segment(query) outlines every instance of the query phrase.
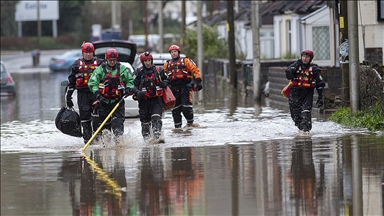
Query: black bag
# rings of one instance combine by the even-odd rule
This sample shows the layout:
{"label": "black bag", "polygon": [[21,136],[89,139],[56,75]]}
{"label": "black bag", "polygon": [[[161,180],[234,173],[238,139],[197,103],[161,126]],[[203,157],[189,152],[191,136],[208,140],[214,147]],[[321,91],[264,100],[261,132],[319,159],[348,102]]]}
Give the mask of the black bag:
{"label": "black bag", "polygon": [[64,133],[65,134],[72,136],[78,137],[82,137],[81,126],[81,122],[79,114],[72,108],[62,107],[56,117],[55,122],[57,129]]}

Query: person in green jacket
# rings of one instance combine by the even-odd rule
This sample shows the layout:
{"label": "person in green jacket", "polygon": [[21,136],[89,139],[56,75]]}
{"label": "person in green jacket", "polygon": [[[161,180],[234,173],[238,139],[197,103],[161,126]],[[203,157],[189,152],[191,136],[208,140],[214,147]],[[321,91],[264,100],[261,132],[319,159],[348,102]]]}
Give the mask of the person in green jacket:
{"label": "person in green jacket", "polygon": [[118,57],[118,53],[116,49],[110,48],[105,52],[105,62],[96,68],[93,72],[88,82],[88,86],[91,92],[95,93],[96,97],[96,100],[93,104],[93,108],[98,110],[99,118],[99,123],[98,128],[100,125],[110,113],[116,105],[121,100],[119,106],[106,123],[102,129],[106,129],[111,130],[115,136],[116,140],[124,133],[125,109],[125,101],[122,99],[124,95],[131,95],[134,91],[133,79],[134,81],[133,71],[117,61]]}

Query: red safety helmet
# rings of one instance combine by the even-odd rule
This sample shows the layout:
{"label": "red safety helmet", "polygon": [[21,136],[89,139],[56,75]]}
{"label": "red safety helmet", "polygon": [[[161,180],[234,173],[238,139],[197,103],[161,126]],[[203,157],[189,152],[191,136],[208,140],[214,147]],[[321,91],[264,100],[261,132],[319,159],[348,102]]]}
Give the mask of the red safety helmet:
{"label": "red safety helmet", "polygon": [[153,57],[151,53],[147,51],[145,52],[140,55],[140,60],[142,64],[143,65],[144,65],[144,61],[149,60],[151,60],[151,63],[153,63]]}
{"label": "red safety helmet", "polygon": [[117,53],[116,49],[110,48],[109,50],[108,48],[105,54],[105,59],[110,59],[112,58],[117,59],[118,57],[118,51]]}
{"label": "red safety helmet", "polygon": [[180,47],[176,45],[171,45],[169,48],[168,52],[171,52],[171,50],[177,50],[180,54]]}
{"label": "red safety helmet", "polygon": [[94,47],[92,43],[88,42],[84,43],[83,43],[81,47],[82,48],[82,52],[94,52]]}
{"label": "red safety helmet", "polygon": [[301,56],[303,55],[307,55],[311,58],[310,59],[311,62],[314,57],[314,54],[312,50],[306,49],[301,52]]}

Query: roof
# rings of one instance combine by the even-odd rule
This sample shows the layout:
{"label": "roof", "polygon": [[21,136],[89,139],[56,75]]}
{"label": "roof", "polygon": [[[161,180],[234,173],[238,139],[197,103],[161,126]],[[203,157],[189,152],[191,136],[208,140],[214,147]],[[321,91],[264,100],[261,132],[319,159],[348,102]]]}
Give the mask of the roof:
{"label": "roof", "polygon": [[[281,14],[286,14],[290,13],[302,15],[306,15],[311,13],[321,8],[327,4],[327,0],[312,0],[290,1],[271,0],[265,3],[261,3],[259,11],[260,11],[262,19],[262,25],[273,25],[273,16]],[[211,26],[227,22],[227,13],[226,9],[222,9],[214,12],[210,15],[203,18],[203,23]],[[251,9],[250,4],[244,4],[239,7],[239,12],[233,15],[236,21],[244,20],[249,22],[245,25],[250,25],[251,13]],[[189,24],[192,25],[196,25],[196,21]]]}

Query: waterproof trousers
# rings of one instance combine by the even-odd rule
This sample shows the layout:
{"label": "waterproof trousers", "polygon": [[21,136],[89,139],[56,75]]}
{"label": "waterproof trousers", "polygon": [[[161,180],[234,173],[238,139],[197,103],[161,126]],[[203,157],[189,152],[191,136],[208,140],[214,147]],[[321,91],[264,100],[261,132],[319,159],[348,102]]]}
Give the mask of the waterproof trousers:
{"label": "waterproof trousers", "polygon": [[93,132],[97,130],[97,118],[93,118],[91,117],[92,111],[92,104],[95,100],[95,97],[93,93],[88,90],[84,90],[78,89],[77,94],[77,101],[79,110],[79,114],[81,121],[82,131],[83,137],[85,144],[90,139],[93,133]]}
{"label": "waterproof trousers", "polygon": [[139,116],[141,123],[142,131],[142,135],[144,139],[149,139],[151,135],[150,130],[152,129],[153,134],[155,139],[159,139],[161,135],[162,125],[163,103],[162,98],[160,97],[156,97],[154,98],[144,99],[140,101],[139,102]]}
{"label": "waterproof trousers", "polygon": [[306,131],[306,132],[311,130],[312,128],[311,115],[313,100],[314,89],[303,88],[291,87],[289,99],[289,105],[291,117],[295,124],[299,129],[299,130]]}
{"label": "waterproof trousers", "polygon": [[[118,107],[105,124],[102,129],[112,130],[112,131],[115,136],[116,139],[124,134],[125,109],[125,102],[126,101],[122,100],[119,105]],[[117,104],[119,102],[117,101],[113,103],[108,104],[104,102],[100,102],[100,104],[98,109],[99,117],[98,125],[102,125],[101,124],[111,112]]]}
{"label": "waterproof trousers", "polygon": [[192,90],[185,85],[186,86],[180,85],[178,86],[171,86],[172,93],[173,93],[176,99],[175,107],[172,110],[172,114],[175,128],[181,128],[182,124],[182,113],[186,120],[187,120],[187,124],[191,125],[194,121],[193,104],[192,94]]}

